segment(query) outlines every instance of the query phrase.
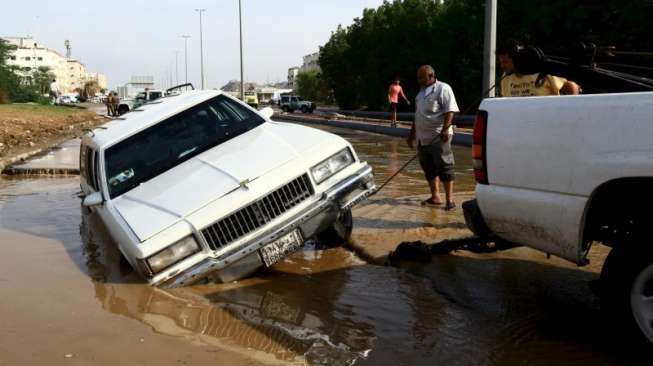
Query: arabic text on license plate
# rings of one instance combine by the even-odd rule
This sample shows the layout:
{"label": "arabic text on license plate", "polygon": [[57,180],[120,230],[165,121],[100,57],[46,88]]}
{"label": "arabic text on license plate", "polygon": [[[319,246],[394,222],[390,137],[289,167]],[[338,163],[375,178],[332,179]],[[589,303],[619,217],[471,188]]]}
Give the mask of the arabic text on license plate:
{"label": "arabic text on license plate", "polygon": [[288,255],[300,248],[302,244],[302,240],[301,236],[297,230],[295,230],[260,249],[261,256],[266,266],[269,267]]}

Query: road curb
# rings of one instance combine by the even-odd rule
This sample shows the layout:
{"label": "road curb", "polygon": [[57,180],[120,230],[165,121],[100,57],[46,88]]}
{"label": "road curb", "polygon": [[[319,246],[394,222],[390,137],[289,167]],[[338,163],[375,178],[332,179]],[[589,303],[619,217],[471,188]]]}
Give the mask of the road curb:
{"label": "road curb", "polygon": [[[393,127],[376,123],[345,120],[340,119],[336,120],[326,119],[317,117],[299,116],[284,114],[274,114],[271,119],[280,122],[297,122],[343,128],[350,129],[396,137],[407,138],[410,132],[409,128],[403,126]],[[452,142],[455,145],[471,147],[472,143],[472,135],[468,133],[458,132],[454,136]]]}

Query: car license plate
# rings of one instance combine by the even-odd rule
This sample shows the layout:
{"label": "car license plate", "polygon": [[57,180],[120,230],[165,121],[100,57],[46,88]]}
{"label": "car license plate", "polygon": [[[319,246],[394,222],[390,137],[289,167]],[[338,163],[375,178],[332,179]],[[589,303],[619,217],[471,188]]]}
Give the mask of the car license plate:
{"label": "car license plate", "polygon": [[298,230],[295,230],[261,248],[259,252],[267,268],[271,266],[283,258],[299,249],[302,245],[302,237]]}

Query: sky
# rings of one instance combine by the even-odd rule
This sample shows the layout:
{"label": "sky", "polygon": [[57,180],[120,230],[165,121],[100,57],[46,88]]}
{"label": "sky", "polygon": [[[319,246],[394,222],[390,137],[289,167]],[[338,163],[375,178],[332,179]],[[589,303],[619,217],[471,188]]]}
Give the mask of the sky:
{"label": "sky", "polygon": [[[0,15],[0,36],[33,36],[38,43],[65,54],[64,40],[71,40],[72,57],[86,64],[87,71],[104,73],[112,89],[129,81],[131,76],[150,75],[159,83],[171,74],[174,83],[178,76],[180,84],[185,81],[184,40],[180,35],[190,35],[188,42],[188,80],[196,86],[200,85],[200,46],[199,15],[194,9],[208,9],[202,14],[204,49],[204,68],[207,88],[219,88],[231,80],[240,79],[238,0],[116,0],[102,1],[5,0]],[[302,56],[318,51],[338,25],[348,26],[367,8],[377,8],[384,0],[242,0],[245,81],[262,83],[286,80],[288,67],[302,65]]]}

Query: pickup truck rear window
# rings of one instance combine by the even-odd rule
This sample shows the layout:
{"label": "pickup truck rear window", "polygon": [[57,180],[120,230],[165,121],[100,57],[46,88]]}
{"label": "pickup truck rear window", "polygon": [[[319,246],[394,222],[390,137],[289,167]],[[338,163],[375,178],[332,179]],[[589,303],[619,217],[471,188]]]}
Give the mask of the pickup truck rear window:
{"label": "pickup truck rear window", "polygon": [[130,137],[107,149],[105,153],[106,171],[110,197],[114,198],[124,193],[205,151],[248,131],[264,123],[264,119],[238,103],[224,96],[218,96],[178,114]]}

